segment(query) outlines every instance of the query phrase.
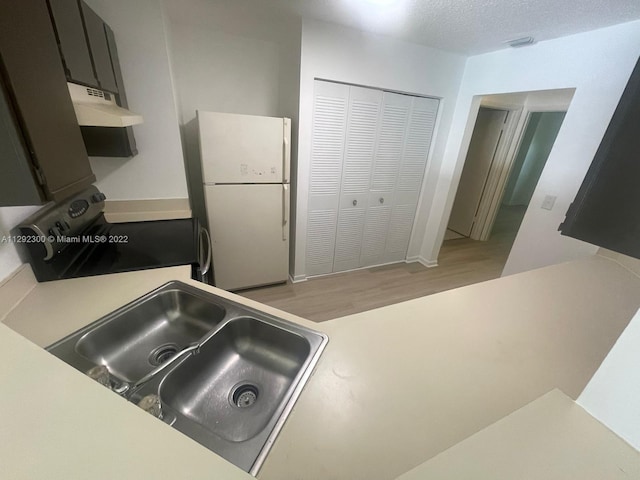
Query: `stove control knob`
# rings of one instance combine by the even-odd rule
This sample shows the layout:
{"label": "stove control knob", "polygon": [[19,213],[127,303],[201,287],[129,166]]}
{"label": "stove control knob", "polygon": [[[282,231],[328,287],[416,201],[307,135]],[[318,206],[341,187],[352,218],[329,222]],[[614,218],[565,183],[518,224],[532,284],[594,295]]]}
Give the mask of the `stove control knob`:
{"label": "stove control knob", "polygon": [[92,195],[91,198],[92,203],[98,203],[104,201],[106,198],[105,194],[101,193],[103,192],[99,192]]}
{"label": "stove control knob", "polygon": [[65,232],[65,231],[69,230],[70,226],[63,218],[55,223],[56,228],[61,232]]}

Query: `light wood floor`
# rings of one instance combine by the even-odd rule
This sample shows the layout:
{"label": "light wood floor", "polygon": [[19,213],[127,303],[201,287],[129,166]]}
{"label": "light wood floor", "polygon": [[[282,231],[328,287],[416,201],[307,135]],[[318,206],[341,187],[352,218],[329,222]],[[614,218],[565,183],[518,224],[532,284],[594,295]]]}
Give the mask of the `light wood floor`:
{"label": "light wood floor", "polygon": [[392,304],[459,287],[500,277],[526,207],[501,207],[490,240],[482,242],[464,238],[445,241],[440,252],[439,265],[433,268],[427,268],[418,263],[402,263],[319,277],[295,284],[291,283],[236,292],[241,295],[313,321],[319,322]]}

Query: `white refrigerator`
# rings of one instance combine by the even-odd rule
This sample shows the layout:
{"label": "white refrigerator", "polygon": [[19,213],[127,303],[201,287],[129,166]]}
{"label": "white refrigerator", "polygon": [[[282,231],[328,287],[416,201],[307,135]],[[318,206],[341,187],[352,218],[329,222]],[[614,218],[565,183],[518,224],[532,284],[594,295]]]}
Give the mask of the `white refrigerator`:
{"label": "white refrigerator", "polygon": [[206,209],[212,241],[214,282],[217,287],[228,290],[235,290],[287,281],[288,276],[290,193],[290,145],[291,119],[197,111],[199,139]]}

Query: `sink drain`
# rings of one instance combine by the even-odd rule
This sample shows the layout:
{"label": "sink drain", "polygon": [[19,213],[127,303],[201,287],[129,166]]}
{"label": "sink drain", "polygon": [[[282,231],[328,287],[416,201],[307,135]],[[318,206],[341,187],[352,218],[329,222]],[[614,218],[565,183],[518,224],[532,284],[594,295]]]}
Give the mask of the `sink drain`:
{"label": "sink drain", "polygon": [[246,408],[251,406],[257,401],[258,397],[258,390],[256,386],[249,384],[241,384],[234,389],[231,397],[233,405],[240,408]]}
{"label": "sink drain", "polygon": [[164,344],[154,349],[149,356],[149,361],[152,365],[157,366],[162,364],[172,358],[178,351],[178,346],[174,344]]}

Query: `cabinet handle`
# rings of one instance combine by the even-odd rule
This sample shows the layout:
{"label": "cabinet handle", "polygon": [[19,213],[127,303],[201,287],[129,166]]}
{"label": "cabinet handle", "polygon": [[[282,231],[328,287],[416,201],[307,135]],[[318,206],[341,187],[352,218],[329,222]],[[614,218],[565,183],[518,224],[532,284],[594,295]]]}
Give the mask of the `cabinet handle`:
{"label": "cabinet handle", "polygon": [[384,198],[382,197],[381,196],[379,200],[380,204],[384,204]]}
{"label": "cabinet handle", "polygon": [[352,206],[357,206],[357,202],[358,204],[357,200],[354,199],[352,203],[354,205]]}

